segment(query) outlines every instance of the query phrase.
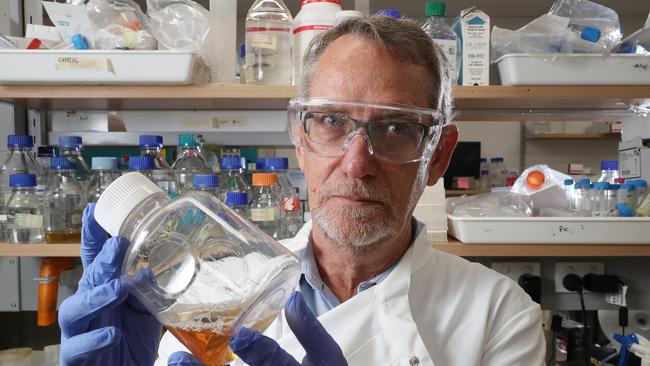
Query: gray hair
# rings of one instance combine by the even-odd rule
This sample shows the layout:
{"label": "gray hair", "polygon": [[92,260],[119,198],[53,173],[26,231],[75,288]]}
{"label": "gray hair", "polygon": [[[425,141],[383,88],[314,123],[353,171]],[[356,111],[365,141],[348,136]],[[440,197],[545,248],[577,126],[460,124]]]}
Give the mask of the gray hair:
{"label": "gray hair", "polygon": [[302,76],[299,89],[300,97],[309,97],[313,75],[320,57],[327,47],[340,37],[348,34],[365,37],[380,47],[390,52],[403,62],[424,66],[430,73],[431,107],[437,109],[443,114],[444,122],[451,121],[453,102],[451,92],[451,79],[447,59],[442,51],[421,28],[418,24],[413,21],[405,19],[396,20],[385,16],[369,16],[349,19],[330,30],[321,34],[312,40],[303,58]]}

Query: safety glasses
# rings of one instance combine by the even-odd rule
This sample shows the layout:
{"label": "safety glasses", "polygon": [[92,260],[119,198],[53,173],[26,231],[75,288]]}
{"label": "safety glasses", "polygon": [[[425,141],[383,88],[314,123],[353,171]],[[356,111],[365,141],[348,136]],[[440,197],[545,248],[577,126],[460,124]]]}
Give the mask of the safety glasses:
{"label": "safety glasses", "polygon": [[308,151],[327,157],[339,157],[345,153],[357,135],[365,140],[369,153],[377,158],[396,163],[407,163],[420,161],[425,147],[428,143],[438,144],[444,119],[438,110],[391,104],[372,104],[360,102],[340,101],[321,98],[296,98],[289,101],[289,132],[293,144]]}

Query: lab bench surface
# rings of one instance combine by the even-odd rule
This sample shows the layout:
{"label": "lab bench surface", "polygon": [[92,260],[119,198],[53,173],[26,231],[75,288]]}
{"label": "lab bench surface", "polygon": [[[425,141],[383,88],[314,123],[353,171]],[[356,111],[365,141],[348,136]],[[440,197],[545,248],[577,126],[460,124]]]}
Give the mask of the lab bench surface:
{"label": "lab bench surface", "polygon": [[[445,243],[433,243],[433,247],[462,257],[650,257],[650,244],[637,244],[633,245],[619,244],[596,244],[592,245],[586,244],[464,244],[449,236],[449,241]],[[80,248],[79,244],[14,244],[0,243],[0,257],[24,256],[29,257],[79,257]]]}

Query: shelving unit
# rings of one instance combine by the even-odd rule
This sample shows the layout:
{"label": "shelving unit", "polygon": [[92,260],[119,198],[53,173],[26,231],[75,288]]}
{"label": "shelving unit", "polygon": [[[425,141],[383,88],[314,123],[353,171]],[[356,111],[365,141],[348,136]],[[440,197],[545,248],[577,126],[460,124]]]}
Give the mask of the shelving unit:
{"label": "shelving unit", "polygon": [[452,189],[448,189],[450,190],[445,190],[445,193],[446,197],[455,197],[465,195],[474,195],[488,193],[491,191],[489,190],[482,190],[478,189],[476,190],[468,190]]}
{"label": "shelving unit", "polygon": [[587,133],[583,134],[573,133],[560,133],[554,134],[548,133],[550,134],[535,134],[526,138],[529,140],[617,140],[621,138],[620,133]]}
{"label": "shelving unit", "polygon": [[[646,257],[650,256],[650,244],[633,245],[619,244],[596,244],[592,245],[586,244],[464,244],[450,236],[448,243],[433,243],[434,248],[453,254],[465,257]],[[80,252],[80,244],[11,244],[1,243],[0,248],[0,257],[18,256],[59,257],[78,257]]]}
{"label": "shelving unit", "polygon": [[[36,109],[54,109],[63,110],[76,109],[141,110],[146,109],[169,110],[189,109],[193,110],[210,109],[286,109],[287,100],[297,95],[294,86],[262,86],[231,84],[209,84],[185,86],[88,86],[68,85],[56,86],[0,85],[0,101],[19,104]],[[528,112],[531,118],[547,120],[560,111],[615,110],[626,111],[633,105],[650,105],[650,86],[485,86],[481,87],[459,86],[454,88],[455,108],[460,111],[458,120],[522,120]]]}

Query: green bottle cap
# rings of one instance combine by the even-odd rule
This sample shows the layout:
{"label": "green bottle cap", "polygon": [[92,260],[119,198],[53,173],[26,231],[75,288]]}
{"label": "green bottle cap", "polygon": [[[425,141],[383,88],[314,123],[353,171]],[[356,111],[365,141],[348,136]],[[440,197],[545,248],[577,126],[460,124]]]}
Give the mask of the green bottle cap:
{"label": "green bottle cap", "polygon": [[199,143],[197,142],[194,134],[180,134],[179,137],[179,146],[184,147],[198,147]]}
{"label": "green bottle cap", "polygon": [[425,13],[427,17],[434,16],[445,16],[446,14],[446,4],[445,2],[433,1],[428,1],[426,4]]}

